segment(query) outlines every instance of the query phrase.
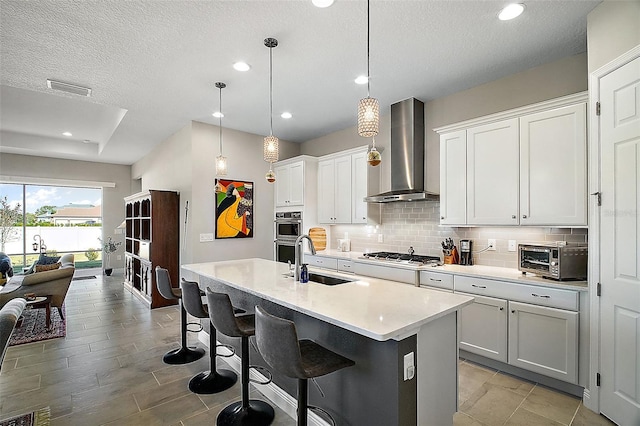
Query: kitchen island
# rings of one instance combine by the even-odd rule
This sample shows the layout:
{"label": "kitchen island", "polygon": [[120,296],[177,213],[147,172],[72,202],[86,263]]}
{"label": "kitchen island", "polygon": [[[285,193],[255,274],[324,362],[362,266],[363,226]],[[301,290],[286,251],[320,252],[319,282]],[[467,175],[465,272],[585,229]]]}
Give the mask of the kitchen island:
{"label": "kitchen island", "polygon": [[[452,294],[404,285],[397,282],[348,274],[330,273],[352,281],[339,285],[329,286],[313,282],[301,284],[286,276],[288,269],[286,264],[260,259],[239,260],[182,265],[183,278],[199,282],[201,288],[227,292],[235,305],[251,312],[258,303],[271,313],[294,321],[300,338],[309,338],[355,361],[356,366],[319,378],[318,382],[326,396],[322,398],[314,385],[310,386],[310,404],[317,405],[330,412],[340,425],[382,424],[387,425],[451,425],[457,406],[457,311],[473,301],[472,297]],[[295,395],[295,380],[274,374],[274,383],[290,395]],[[267,366],[254,351],[251,363]],[[238,345],[232,340],[226,340],[219,333],[218,340]],[[405,368],[405,364],[413,364],[415,368]]]}

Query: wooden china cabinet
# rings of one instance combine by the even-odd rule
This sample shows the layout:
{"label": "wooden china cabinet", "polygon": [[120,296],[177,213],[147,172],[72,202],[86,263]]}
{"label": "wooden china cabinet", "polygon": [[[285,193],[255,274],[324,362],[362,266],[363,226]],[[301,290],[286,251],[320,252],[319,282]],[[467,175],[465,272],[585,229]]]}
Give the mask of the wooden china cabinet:
{"label": "wooden china cabinet", "polygon": [[171,191],[149,190],[125,198],[125,217],[126,225],[125,248],[125,270],[124,285],[137,297],[153,308],[176,304],[176,300],[168,300],[162,297],[157,289],[156,280],[154,270],[157,265],[168,269],[173,287],[179,287],[179,193]]}

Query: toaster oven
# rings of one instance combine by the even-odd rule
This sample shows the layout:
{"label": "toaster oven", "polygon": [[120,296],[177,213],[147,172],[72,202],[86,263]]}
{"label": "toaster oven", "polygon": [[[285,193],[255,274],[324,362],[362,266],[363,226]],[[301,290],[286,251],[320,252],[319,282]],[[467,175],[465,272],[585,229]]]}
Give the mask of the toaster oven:
{"label": "toaster oven", "polygon": [[588,246],[585,244],[554,244],[519,244],[518,249],[518,254],[519,258],[518,269],[524,273],[532,273],[540,276],[557,280],[583,280],[587,279],[587,270]]}

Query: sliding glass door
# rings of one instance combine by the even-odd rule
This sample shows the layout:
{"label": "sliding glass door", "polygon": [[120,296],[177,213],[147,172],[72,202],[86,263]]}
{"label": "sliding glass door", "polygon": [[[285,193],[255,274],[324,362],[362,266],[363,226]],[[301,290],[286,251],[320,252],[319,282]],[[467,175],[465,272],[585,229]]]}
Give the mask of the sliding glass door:
{"label": "sliding glass door", "polygon": [[76,268],[101,267],[101,244],[99,238],[102,234],[102,190],[97,188],[86,188],[6,183],[0,183],[0,250],[10,256],[15,272],[18,273],[32,264],[42,252],[58,256],[67,253],[74,253]]}

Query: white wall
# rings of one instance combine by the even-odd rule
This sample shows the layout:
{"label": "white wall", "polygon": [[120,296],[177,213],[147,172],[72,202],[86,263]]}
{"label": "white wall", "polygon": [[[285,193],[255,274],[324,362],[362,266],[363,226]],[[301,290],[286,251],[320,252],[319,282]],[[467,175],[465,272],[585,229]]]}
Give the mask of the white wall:
{"label": "white wall", "polygon": [[640,1],[636,0],[630,1],[614,1],[608,0],[603,2],[590,12],[587,19],[588,71],[592,72],[636,46],[640,44]]}
{"label": "white wall", "polygon": [[[254,238],[223,239],[200,243],[198,238],[201,233],[215,233],[215,211],[214,196],[215,174],[215,157],[218,153],[219,137],[219,127],[194,121],[159,145],[152,153],[133,165],[133,177],[142,178],[142,189],[166,189],[179,191],[181,196],[180,230],[182,246],[181,263],[212,261],[255,257],[272,258],[273,248],[273,223],[274,201],[273,185],[267,183],[264,177],[269,168],[269,164],[263,161],[262,150],[263,136],[223,128],[223,151],[228,161],[228,171],[227,178],[254,182]],[[280,140],[280,158],[285,159],[299,154],[299,145]],[[189,210],[186,239],[184,234],[185,204],[189,200]]]}

